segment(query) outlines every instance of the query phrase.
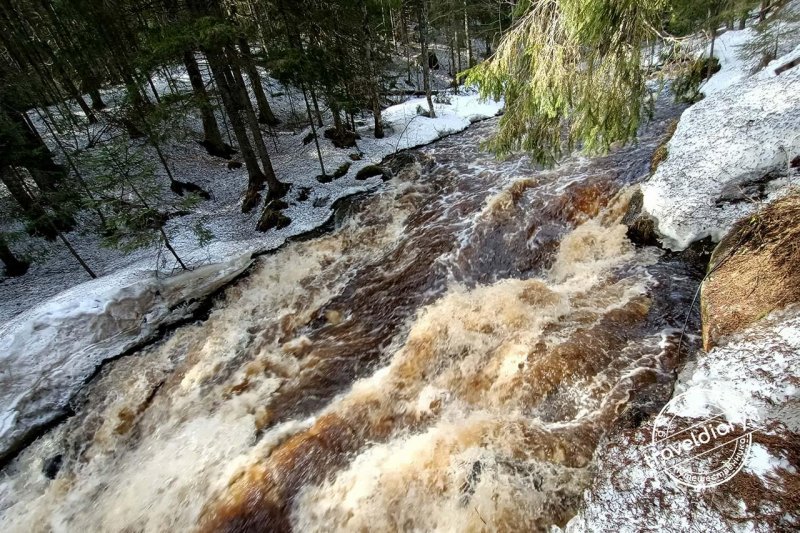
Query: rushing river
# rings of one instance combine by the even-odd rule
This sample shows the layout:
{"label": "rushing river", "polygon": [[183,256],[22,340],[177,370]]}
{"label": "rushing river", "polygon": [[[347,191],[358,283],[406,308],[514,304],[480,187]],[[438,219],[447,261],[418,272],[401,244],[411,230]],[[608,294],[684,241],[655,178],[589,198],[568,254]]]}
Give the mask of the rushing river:
{"label": "rushing river", "polygon": [[676,110],[666,110],[642,131],[641,142],[599,158],[574,158],[553,170],[537,170],[524,156],[498,161],[478,147],[497,125],[492,120],[405,156],[412,161],[379,193],[353,201],[330,234],[290,245],[259,260],[251,274],[227,290],[204,321],[182,327],[157,344],[108,364],[74,403],[76,414],[29,447],[5,471],[0,491],[2,531],[542,531],[552,524],[563,525],[574,513],[592,477],[592,454],[605,433],[621,424],[635,424],[642,405],[656,405],[668,395],[681,357],[676,346],[701,273],[698,268],[653,248],[636,248],[628,241],[620,221],[630,196],[629,186],[647,176],[651,154]]}

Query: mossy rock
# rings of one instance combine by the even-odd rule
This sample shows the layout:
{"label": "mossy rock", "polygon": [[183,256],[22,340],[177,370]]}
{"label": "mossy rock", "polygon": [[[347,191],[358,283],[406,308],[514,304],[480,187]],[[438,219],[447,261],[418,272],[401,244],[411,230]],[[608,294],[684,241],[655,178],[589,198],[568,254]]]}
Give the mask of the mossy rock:
{"label": "mossy rock", "polygon": [[410,152],[400,152],[389,156],[385,162],[387,167],[394,173],[397,174],[406,167],[413,165],[417,163],[417,158]]}
{"label": "mossy rock", "polygon": [[628,227],[627,236],[632,243],[641,246],[660,246],[654,220],[643,211],[643,195],[641,190],[637,190],[632,196],[629,202],[628,209],[621,222]]}
{"label": "mossy rock", "polygon": [[384,181],[388,180],[389,178],[387,171],[382,167],[378,165],[368,165],[358,171],[355,177],[356,180],[365,180],[377,176],[381,176]]}
{"label": "mossy rock", "polygon": [[346,162],[337,168],[332,175],[334,179],[339,179],[345,176],[351,167],[352,163]]}
{"label": "mossy rock", "polygon": [[256,227],[257,230],[263,232],[273,229],[281,230],[291,224],[291,219],[282,213],[281,210],[288,208],[288,204],[281,200],[272,200],[265,208]]}
{"label": "mossy rock", "polygon": [[342,129],[338,130],[334,128],[331,128],[324,131],[324,136],[332,142],[336,148],[349,148],[356,147],[356,141],[362,137],[356,133],[346,129]]}
{"label": "mossy rock", "polygon": [[662,162],[667,159],[669,152],[668,145],[676,130],[678,125],[678,120],[673,120],[667,128],[666,134],[664,139],[655,150],[651,159],[650,170],[651,174],[655,172]]}
{"label": "mossy rock", "polygon": [[795,268],[800,261],[800,195],[796,193],[774,202],[755,214],[744,218],[738,222],[716,247],[709,263],[709,272],[702,284],[701,295],[702,332],[704,349],[708,351],[728,337],[743,330],[772,312],[800,302],[800,269]]}
{"label": "mossy rock", "polygon": [[721,70],[721,66],[719,60],[715,57],[709,58],[701,58],[694,61],[691,64],[682,74],[675,79],[673,86],[673,91],[677,100],[687,103],[695,103],[702,99],[703,95],[700,91],[700,87],[703,82]]}

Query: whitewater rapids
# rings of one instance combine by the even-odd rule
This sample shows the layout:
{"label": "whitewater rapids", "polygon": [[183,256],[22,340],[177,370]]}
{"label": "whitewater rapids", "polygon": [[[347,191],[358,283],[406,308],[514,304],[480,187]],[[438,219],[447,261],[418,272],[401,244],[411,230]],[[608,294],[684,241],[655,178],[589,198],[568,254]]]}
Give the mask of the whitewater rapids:
{"label": "whitewater rapids", "polygon": [[[544,531],[552,525],[563,526],[575,513],[592,478],[593,452],[606,432],[635,418],[638,410],[667,399],[682,355],[676,345],[702,271],[654,248],[637,248],[628,241],[622,221],[632,185],[647,176],[650,156],[675,110],[667,109],[643,131],[639,143],[605,157],[571,159],[550,172],[535,168],[524,156],[498,161],[478,147],[497,125],[492,120],[405,156],[407,164],[381,192],[352,201],[331,234],[291,244],[260,260],[252,274],[228,289],[205,321],[181,327],[162,342],[108,364],[73,404],[76,414],[38,440],[5,468],[0,490],[0,528],[4,531]],[[51,481],[42,470],[58,456],[60,467]]]}

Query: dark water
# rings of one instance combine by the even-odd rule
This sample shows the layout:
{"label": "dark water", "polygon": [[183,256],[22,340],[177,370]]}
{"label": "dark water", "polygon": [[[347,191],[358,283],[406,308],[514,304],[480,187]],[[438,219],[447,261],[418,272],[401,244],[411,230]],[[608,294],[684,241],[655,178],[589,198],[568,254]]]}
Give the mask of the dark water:
{"label": "dark water", "polygon": [[[601,436],[618,425],[634,424],[669,395],[679,359],[677,341],[701,274],[698,268],[654,249],[633,247],[620,223],[634,183],[646,177],[651,154],[677,110],[666,108],[643,130],[640,143],[600,158],[574,158],[553,170],[537,170],[524,156],[498,161],[478,147],[497,125],[491,120],[413,153],[413,161],[381,193],[355,201],[342,225],[332,234],[293,245],[262,259],[254,274],[228,291],[206,322],[178,329],[168,340],[110,366],[88,389],[75,416],[21,456],[2,486],[4,530],[67,530],[152,531],[198,529],[207,531],[533,531],[564,524],[574,513],[591,478],[592,455]],[[42,458],[59,453],[65,457],[55,482],[40,475]]]}

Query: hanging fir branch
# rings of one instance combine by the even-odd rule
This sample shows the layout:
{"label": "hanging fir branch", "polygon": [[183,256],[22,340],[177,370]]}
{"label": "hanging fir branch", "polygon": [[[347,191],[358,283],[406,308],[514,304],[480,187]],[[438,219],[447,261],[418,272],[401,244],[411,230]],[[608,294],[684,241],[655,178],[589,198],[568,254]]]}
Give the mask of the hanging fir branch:
{"label": "hanging fir branch", "polygon": [[552,164],[566,151],[581,147],[588,152],[605,151],[616,141],[628,141],[634,138],[643,113],[646,89],[641,49],[654,36],[652,28],[657,26],[665,4],[665,0],[533,0],[525,13],[503,39],[492,58],[469,71],[466,82],[477,84],[483,97],[505,98],[506,110],[501,120],[498,134],[488,142],[488,147],[501,155],[516,151],[527,151],[540,162]]}

